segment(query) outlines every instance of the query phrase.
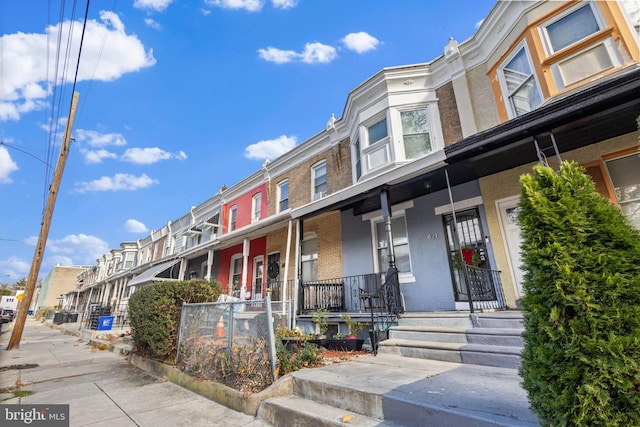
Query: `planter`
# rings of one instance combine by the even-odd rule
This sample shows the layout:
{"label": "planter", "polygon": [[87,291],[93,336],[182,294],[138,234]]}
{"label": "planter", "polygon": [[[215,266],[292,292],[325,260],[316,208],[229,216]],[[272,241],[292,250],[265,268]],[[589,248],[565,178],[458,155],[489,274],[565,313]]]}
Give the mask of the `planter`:
{"label": "planter", "polygon": [[314,344],[320,347],[328,348],[327,347],[328,340],[325,338],[318,338],[316,339],[310,339],[306,341],[309,343]]}
{"label": "planter", "polygon": [[328,339],[327,342],[327,347],[329,350],[348,351],[360,351],[364,342],[364,339]]}

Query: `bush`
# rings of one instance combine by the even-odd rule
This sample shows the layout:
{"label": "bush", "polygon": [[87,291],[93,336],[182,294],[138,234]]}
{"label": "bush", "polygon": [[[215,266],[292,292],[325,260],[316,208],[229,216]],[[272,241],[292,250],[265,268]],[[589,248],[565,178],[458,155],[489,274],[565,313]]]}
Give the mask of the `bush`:
{"label": "bush", "polygon": [[556,175],[549,167],[535,166],[532,175],[521,176],[520,220],[522,232],[522,252],[525,296],[522,301],[525,329],[523,336],[525,341],[520,372],[532,408],[545,426],[621,426],[640,425],[640,285],[640,236],[618,209],[597,193],[591,180],[577,164],[564,162]]}
{"label": "bush", "polygon": [[132,328],[132,335],[137,353],[168,363],[174,364],[177,351],[177,343],[180,321],[181,307],[183,303],[213,302],[217,300],[220,293],[220,286],[216,281],[210,282],[199,280],[171,282],[161,282],[143,287],[131,296],[128,307],[130,324]]}

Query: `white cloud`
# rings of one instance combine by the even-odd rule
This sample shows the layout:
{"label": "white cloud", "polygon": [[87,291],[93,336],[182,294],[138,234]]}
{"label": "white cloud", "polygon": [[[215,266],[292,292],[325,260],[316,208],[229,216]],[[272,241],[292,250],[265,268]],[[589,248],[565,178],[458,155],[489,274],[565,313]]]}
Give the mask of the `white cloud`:
{"label": "white cloud", "polygon": [[[70,234],[59,240],[52,239],[48,239],[47,244],[47,250],[54,256],[48,261],[53,265],[58,262],[62,265],[94,265],[97,258],[110,250],[108,243],[98,237],[84,234]],[[55,256],[63,259],[61,261],[55,260]]]}
{"label": "white cloud", "polygon": [[268,47],[265,49],[258,49],[259,57],[269,62],[273,62],[278,64],[287,63],[292,61],[296,59],[298,55],[295,51],[289,50],[282,50],[272,47]]}
{"label": "white cloud", "polygon": [[144,174],[140,176],[135,176],[127,174],[117,174],[112,177],[105,176],[95,180],[86,182],[78,182],[73,186],[75,187],[74,192],[79,193],[103,191],[134,191],[152,186],[160,182]]}
{"label": "white cloud", "polygon": [[136,164],[151,164],[156,163],[162,160],[174,159],[183,160],[187,158],[187,154],[182,151],[175,154],[168,152],[157,147],[150,148],[135,148],[127,149],[122,156],[122,160],[125,161]]}
{"label": "white cloud", "polygon": [[380,41],[374,37],[365,32],[359,32],[357,33],[351,33],[346,35],[342,40],[342,41],[347,48],[358,53],[363,53],[372,50],[376,49]]}
{"label": "white cloud", "polygon": [[133,219],[127,219],[129,220],[125,221],[124,228],[125,226],[126,231],[133,233],[144,233],[148,232],[148,229],[145,224],[137,220]]}
{"label": "white cloud", "polygon": [[18,170],[19,168],[17,164],[13,160],[8,150],[4,147],[0,146],[0,183],[11,183],[12,181],[10,174]]}
{"label": "white cloud", "polygon": [[98,150],[81,150],[81,152],[84,157],[86,163],[90,164],[94,164],[101,163],[105,159],[117,159],[117,154],[108,151],[103,149]]}
{"label": "white cloud", "polygon": [[283,50],[272,47],[268,47],[265,49],[258,49],[258,54],[261,59],[279,64],[287,63],[298,60],[302,62],[310,64],[317,63],[328,63],[337,58],[337,51],[334,47],[317,42],[312,43],[307,43],[303,52],[299,53],[292,50]]}
{"label": "white cloud", "polygon": [[144,21],[146,25],[152,28],[157,30],[161,30],[162,28],[162,27],[158,22],[151,18],[145,18]]}
{"label": "white cloud", "polygon": [[76,141],[85,142],[90,146],[94,147],[115,146],[127,145],[127,142],[123,135],[118,133],[103,133],[96,131],[79,129],[75,132],[76,136]]}
{"label": "white cloud", "polygon": [[314,43],[306,43],[304,51],[301,55],[301,61],[310,64],[317,63],[327,63],[333,61],[337,56],[337,51],[334,47],[326,45],[321,43],[316,42]]}
{"label": "white cloud", "polygon": [[264,4],[264,0],[205,0],[205,3],[212,6],[215,6],[227,9],[243,9],[250,12],[257,12],[261,10]]}
{"label": "white cloud", "polygon": [[[77,58],[82,31],[69,31],[72,24],[80,29],[81,22],[64,21],[60,27],[56,24],[46,28],[44,33],[22,33],[6,34],[1,37],[3,74],[0,89],[0,120],[18,120],[22,114],[47,107],[46,97],[51,93],[51,85],[72,81],[76,67],[68,67],[64,70],[64,61],[59,61],[59,73],[54,70],[56,61],[47,61],[47,51],[55,55],[58,35],[73,34],[70,46],[70,58]],[[100,21],[89,20],[85,29],[81,61],[78,72],[78,81],[94,80],[113,81],[126,74],[154,65],[156,62],[151,49],[146,50],[136,35],[126,35],[124,24],[116,14],[106,11],[100,11]],[[56,82],[50,80],[57,75],[60,80]]]}
{"label": "white cloud", "polygon": [[257,159],[261,160],[268,159],[272,160],[275,159],[294,148],[296,144],[296,137],[290,137],[283,135],[275,139],[260,141],[245,148],[245,157],[251,159]]}
{"label": "white cloud", "polygon": [[292,8],[296,6],[298,2],[298,0],[272,0],[273,7],[279,9],[287,9]]}
{"label": "white cloud", "polygon": [[4,279],[4,277],[11,278],[10,280],[16,281],[22,278],[26,278],[29,272],[31,265],[31,261],[26,261],[16,256],[12,256],[5,260],[0,260],[0,274]]}
{"label": "white cloud", "polygon": [[134,5],[133,3],[134,8],[146,10],[161,11],[165,10],[172,2],[172,0],[134,0]]}

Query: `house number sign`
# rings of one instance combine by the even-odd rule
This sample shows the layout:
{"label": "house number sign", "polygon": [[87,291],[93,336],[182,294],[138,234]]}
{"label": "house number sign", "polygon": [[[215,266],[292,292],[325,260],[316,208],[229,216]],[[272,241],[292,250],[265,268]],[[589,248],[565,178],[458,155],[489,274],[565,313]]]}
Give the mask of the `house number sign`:
{"label": "house number sign", "polygon": [[427,233],[426,238],[429,240],[438,239],[438,233],[436,232],[432,233]]}

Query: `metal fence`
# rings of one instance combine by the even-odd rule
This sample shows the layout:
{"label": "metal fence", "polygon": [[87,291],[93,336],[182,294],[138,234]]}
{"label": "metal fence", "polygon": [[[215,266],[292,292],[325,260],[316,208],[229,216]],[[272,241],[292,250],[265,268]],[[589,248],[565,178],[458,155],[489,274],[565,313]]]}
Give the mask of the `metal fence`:
{"label": "metal fence", "polygon": [[181,321],[178,339],[178,366],[192,376],[223,383],[237,390],[249,392],[262,390],[277,378],[274,330],[279,326],[287,327],[290,323],[290,304],[286,302],[271,303],[269,296],[263,300],[230,300],[222,302],[212,303],[184,304],[182,308]]}

